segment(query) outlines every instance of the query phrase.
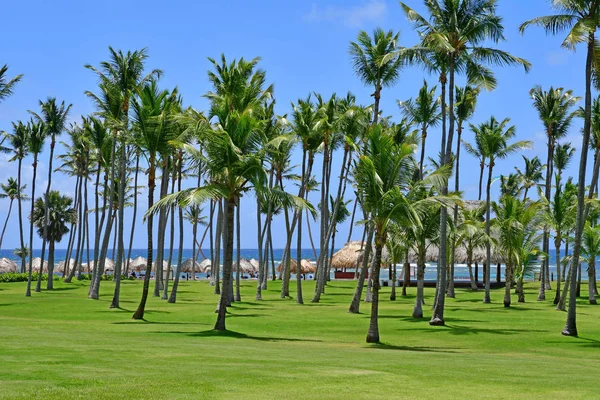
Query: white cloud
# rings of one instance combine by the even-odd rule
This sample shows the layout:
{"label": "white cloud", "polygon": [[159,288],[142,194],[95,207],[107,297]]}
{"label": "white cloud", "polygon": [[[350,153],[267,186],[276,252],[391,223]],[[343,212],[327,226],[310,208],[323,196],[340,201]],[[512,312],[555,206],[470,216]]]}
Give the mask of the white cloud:
{"label": "white cloud", "polygon": [[371,22],[381,19],[385,14],[387,7],[383,1],[377,0],[370,0],[362,5],[347,7],[339,7],[333,6],[321,7],[313,3],[311,11],[304,16],[304,21],[315,22],[338,22],[351,27],[360,27],[366,22]]}

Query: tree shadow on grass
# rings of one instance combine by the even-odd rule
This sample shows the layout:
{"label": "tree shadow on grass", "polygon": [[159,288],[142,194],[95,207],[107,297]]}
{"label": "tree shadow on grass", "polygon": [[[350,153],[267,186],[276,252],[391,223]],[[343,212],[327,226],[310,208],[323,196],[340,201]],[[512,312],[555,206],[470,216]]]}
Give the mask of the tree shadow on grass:
{"label": "tree shadow on grass", "polygon": [[375,344],[363,347],[369,349],[392,350],[402,351],[425,352],[450,353],[458,353],[449,349],[436,347],[431,347],[409,346],[402,346],[394,345],[383,343]]}
{"label": "tree shadow on grass", "polygon": [[[148,324],[167,325],[211,325],[209,324],[197,322],[179,322],[157,321],[149,321],[145,319],[141,321],[144,321],[144,325]],[[110,324],[121,325],[128,325],[135,324],[135,320],[130,320],[132,321],[123,321],[113,322]]]}
{"label": "tree shadow on grass", "polygon": [[0,307],[10,306],[15,305],[15,303],[0,303]]}
{"label": "tree shadow on grass", "polygon": [[263,317],[266,315],[260,314],[233,314],[229,313],[228,316],[229,317],[245,317],[252,318]]}
{"label": "tree shadow on grass", "polygon": [[177,334],[192,337],[225,337],[237,339],[241,339],[268,342],[322,342],[321,340],[315,339],[286,338],[280,337],[267,337],[255,336],[233,331],[226,331],[207,330],[199,332],[166,331],[149,332],[149,333],[164,334]]}
{"label": "tree shadow on grass", "polygon": [[257,306],[249,307],[243,307],[235,305],[233,305],[227,308],[234,310],[270,310],[270,308],[266,307]]}
{"label": "tree shadow on grass", "polygon": [[448,324],[437,329],[433,328],[427,329],[418,329],[427,333],[448,333],[452,335],[462,336],[469,335],[487,334],[498,335],[515,335],[520,333],[539,332],[547,332],[546,330],[526,329],[507,329],[470,327],[452,324]]}
{"label": "tree shadow on grass", "polygon": [[573,340],[568,340],[568,339],[560,341],[548,341],[545,343],[552,344],[562,345],[565,344],[569,344],[587,348],[600,348],[600,340],[590,338],[582,337],[567,337]]}
{"label": "tree shadow on grass", "polygon": [[[379,318],[388,319],[394,319],[405,322],[418,323],[418,322],[422,323],[430,321],[425,317],[417,319],[411,316],[384,315],[380,315]],[[466,319],[452,317],[450,318],[446,318],[445,321],[450,323],[454,322],[469,323],[484,323],[487,321]]]}
{"label": "tree shadow on grass", "polygon": [[80,288],[79,286],[66,286],[64,287],[59,287],[48,290],[47,290],[42,291],[46,293],[59,292],[72,290],[76,290]]}

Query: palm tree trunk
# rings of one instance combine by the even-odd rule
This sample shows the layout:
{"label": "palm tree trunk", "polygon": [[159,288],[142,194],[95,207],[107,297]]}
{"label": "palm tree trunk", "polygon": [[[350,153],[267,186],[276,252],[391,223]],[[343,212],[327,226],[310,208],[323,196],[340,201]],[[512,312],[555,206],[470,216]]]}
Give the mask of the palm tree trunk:
{"label": "palm tree trunk", "polygon": [[[357,201],[355,200],[353,205],[353,209],[350,222],[349,227],[348,237],[346,242],[350,242],[351,240],[354,223],[356,210],[357,208]],[[316,259],[316,255],[315,253],[315,257]]]}
{"label": "palm tree trunk", "polygon": [[[3,240],[3,239],[6,229],[11,213],[14,199],[11,199],[9,204],[9,208],[2,231],[2,233],[0,236],[0,250]],[[35,202],[33,197],[32,200],[32,204]],[[34,175],[35,173],[35,168],[34,170]]]}
{"label": "palm tree trunk", "polygon": [[372,228],[366,227],[365,228],[367,235],[366,245],[364,249],[363,254],[362,264],[354,295],[351,303],[348,312],[358,314],[359,312],[362,293],[363,288],[368,269],[371,249],[371,242],[373,241],[374,231]]}
{"label": "palm tree trunk", "polygon": [[132,223],[127,257],[125,271],[124,275],[128,276],[132,250],[133,241],[135,228],[136,225],[137,207],[138,178],[140,155],[136,150],[136,160],[134,178],[134,185],[133,208]]}
{"label": "palm tree trunk", "polygon": [[[70,263],[72,252],[75,246],[76,235],[81,233],[78,225],[74,220],[71,224],[69,241],[66,252],[64,271],[65,276],[64,281],[66,283],[71,283],[77,271],[76,263],[71,271],[70,268]],[[80,197],[80,193],[79,189],[81,184],[81,177],[77,175],[76,179],[75,192],[74,190],[75,196],[74,208],[77,210],[79,209]]]}
{"label": "palm tree trunk", "polygon": [[[94,266],[93,273],[91,278],[91,282],[94,283],[98,264],[100,244],[100,239],[104,222],[106,211],[106,196],[103,200],[102,213],[102,217],[100,221],[99,216],[100,211],[99,206],[99,185],[100,177],[102,169],[100,161],[98,161],[98,166],[95,184],[95,229],[94,252]],[[108,177],[107,173],[105,171],[104,178],[104,190],[105,194],[107,185]],[[93,284],[90,284],[90,288],[88,294],[90,296]]]}
{"label": "palm tree trunk", "polygon": [[263,278],[264,271],[263,264],[263,253],[262,255],[263,247],[262,224],[261,213],[261,209],[260,196],[256,196],[256,201],[257,209],[256,207],[257,223],[257,233],[258,255],[258,259],[259,267],[258,272],[257,287],[255,299],[258,301],[262,300],[262,289],[261,289]]}
{"label": "palm tree trunk", "polygon": [[213,285],[214,283],[214,274],[212,273],[215,268],[214,266],[215,262],[214,243],[213,227],[215,207],[215,203],[212,199],[210,200],[209,227],[208,225],[209,231],[209,241],[210,251],[211,271],[211,275],[210,284]]}
{"label": "palm tree trunk", "polygon": [[[33,168],[32,189],[31,200],[31,206],[30,215],[32,215],[34,210],[35,200],[35,190],[36,184],[37,168],[38,154],[34,152],[34,158],[32,166]],[[31,295],[32,272],[33,256],[33,252],[30,250],[30,258],[28,270],[28,279],[26,293],[26,297],[30,297]],[[31,220],[30,223],[29,248],[33,250],[33,237],[34,227],[33,220]],[[8,222],[12,208],[13,200],[11,199],[8,213],[6,221],[0,239],[0,249],[1,247],[2,238],[6,228],[6,222]]]}
{"label": "palm tree trunk", "polygon": [[[164,251],[164,246],[166,229],[167,215],[167,210],[162,208],[159,212],[159,216],[157,238],[157,252],[155,265],[155,276],[154,297],[159,297],[161,289],[163,288],[163,273]],[[163,157],[162,168],[161,172],[162,172],[160,192],[160,199],[162,199],[168,194],[169,173],[168,168],[169,161],[168,157]]]}
{"label": "palm tree trunk", "polygon": [[[173,286],[168,301],[170,303],[175,303],[177,294],[183,259],[184,233],[183,219],[183,209],[178,206],[179,232],[179,244],[177,264]],[[178,167],[177,186],[179,193],[182,189],[183,165],[182,155],[180,151],[178,159]],[[193,233],[194,237],[192,259],[192,270],[195,278],[195,269],[196,255],[195,238],[197,230],[197,224],[193,224]]]}
{"label": "palm tree trunk", "polygon": [[[281,263],[283,266],[281,273],[282,281],[281,298],[289,297],[289,282],[291,274],[290,266],[291,264],[291,242],[295,226],[290,228],[289,212],[287,207],[283,207],[284,213],[286,232],[287,236],[286,245]],[[282,191],[284,190],[282,178],[281,171],[277,171],[276,178]],[[294,215],[296,219],[297,210]]]}
{"label": "palm tree trunk", "polygon": [[110,237],[114,220],[113,213],[113,201],[115,188],[116,156],[117,132],[115,129],[112,146],[111,155],[110,182],[110,186],[105,186],[104,193],[104,201],[105,209],[108,208],[108,219],[107,217],[105,232],[102,241],[102,245],[99,256],[98,263],[94,265],[94,279],[91,284],[90,299],[99,299],[99,288],[102,276],[103,275]]}
{"label": "palm tree trunk", "polygon": [[81,270],[80,266],[83,253],[84,249],[85,233],[85,228],[84,223],[85,219],[83,216],[83,181],[87,178],[84,176],[80,176],[79,191],[78,195],[79,199],[77,203],[78,215],[78,221],[77,246],[75,255],[75,259],[73,269],[77,274],[77,279],[81,281]]}
{"label": "palm tree trunk", "polygon": [[422,306],[424,303],[424,275],[425,263],[424,261],[425,257],[424,253],[425,253],[424,249],[419,249],[417,264],[417,290],[414,309],[413,310],[412,317],[418,319],[423,318],[423,313]]}
{"label": "palm tree trunk", "polygon": [[[84,186],[84,205],[85,227],[86,249],[87,267],[88,279],[90,275],[89,273],[90,271],[90,253],[89,236],[90,238],[89,231],[89,218],[88,195],[88,179],[86,179]],[[89,155],[87,160],[89,163]]]}
{"label": "palm tree trunk", "polygon": [[[551,194],[551,177],[552,173],[551,171],[552,165],[553,151],[552,132],[548,132],[547,135],[548,139],[547,148],[547,161],[546,166],[545,189],[545,196],[549,201]],[[540,287],[537,301],[545,301],[545,292],[549,278],[546,267],[548,260],[544,258],[540,271]],[[542,243],[543,251],[545,254],[549,254],[549,233],[547,228],[544,228]]]}
{"label": "palm tree trunk", "polygon": [[307,233],[308,232],[309,239],[313,253],[315,261],[317,261],[318,258],[316,250],[313,239],[311,226],[310,223],[310,219],[308,209],[306,211]]}
{"label": "palm tree trunk", "polygon": [[396,263],[394,262],[392,266],[391,273],[391,279],[390,279],[392,284],[390,298],[392,301],[396,300]]}
{"label": "palm tree trunk", "polygon": [[236,285],[235,302],[241,302],[240,285],[240,279],[241,267],[240,263],[241,255],[241,230],[240,211],[241,201],[238,201],[238,204],[236,208],[236,237],[237,235],[236,252],[237,252],[236,257],[238,261],[238,267],[236,273]]}
{"label": "palm tree trunk", "polygon": [[483,176],[484,174],[485,164],[483,160],[480,164],[479,184],[478,201],[481,201],[482,191]]}
{"label": "palm tree trunk", "polygon": [[221,331],[226,331],[226,326],[225,320],[226,314],[227,302],[229,291],[229,286],[232,282],[231,281],[233,257],[233,240],[234,216],[236,199],[226,199],[223,212],[224,228],[224,248],[223,273],[223,285],[219,302],[217,320],[214,327],[214,330]]}
{"label": "palm tree trunk", "polygon": [[473,272],[472,263],[473,263],[472,256],[472,251],[470,248],[467,254],[467,266],[469,271],[469,275],[471,288],[472,291],[478,291],[478,288],[476,280]]}
{"label": "palm tree trunk", "polygon": [[[486,235],[489,239],[490,235],[490,222],[491,212],[490,208],[491,196],[491,189],[492,173],[494,162],[491,157],[488,168],[488,179],[486,187],[486,220],[485,227]],[[490,285],[491,263],[491,244],[488,239],[486,242],[486,261],[484,265],[485,283],[485,293],[483,303],[491,303],[490,294]]]}
{"label": "palm tree trunk", "polygon": [[[49,216],[49,195],[51,187],[53,167],[52,168],[53,163],[54,151],[56,140],[55,136],[53,133],[51,137],[50,151],[50,155],[48,167],[48,181],[46,190],[44,198],[45,214],[44,219],[44,225],[42,239],[41,265],[43,267],[46,247],[47,228]],[[36,288],[35,292],[41,292],[41,282],[39,279]],[[53,266],[48,265],[49,273],[49,279],[51,279],[50,270]],[[21,238],[21,242],[23,242],[22,237]],[[20,173],[20,167],[19,169],[19,175]],[[40,275],[41,277],[41,270]]]}
{"label": "palm tree trunk", "polygon": [[579,263],[577,270],[577,278],[576,293],[576,297],[581,297],[581,278],[582,274],[581,273],[582,269],[581,267],[581,263]]}
{"label": "palm tree trunk", "polygon": [[223,224],[223,212],[222,201],[219,199],[217,209],[217,224],[216,228],[215,249],[215,261],[211,265],[211,271],[213,280],[215,287],[214,294],[220,294],[220,274],[221,252],[221,243]]}
{"label": "palm tree trunk", "polygon": [[588,262],[588,287],[589,303],[593,305],[597,304],[597,299],[596,301],[594,286],[593,282],[595,281],[595,260],[596,254],[594,253],[589,256]]}
{"label": "palm tree trunk", "polygon": [[[51,240],[50,242],[49,240],[48,251],[48,272],[49,270],[48,277],[47,290],[52,290],[53,288],[53,274],[50,273],[51,265],[53,266],[54,265],[55,253],[55,242]],[[40,276],[42,271],[40,269]]]}
{"label": "palm tree trunk", "polygon": [[[143,319],[144,317],[145,307],[148,295],[150,283],[150,276],[152,271],[153,245],[153,214],[149,214],[147,218],[147,262],[144,279],[142,295],[140,303],[131,319]],[[155,154],[150,154],[148,173],[148,209],[153,206],[155,183]]]}
{"label": "palm tree trunk", "polygon": [[556,292],[555,297],[553,302],[555,305],[559,303],[561,292],[561,278],[560,247],[561,241],[559,232],[556,233],[555,246],[556,261],[557,275],[557,281]]}
{"label": "palm tree trunk", "polygon": [[505,268],[505,291],[503,303],[505,308],[511,307],[511,292],[510,292],[512,281],[512,258],[509,252],[507,262]]}
{"label": "palm tree trunk", "polygon": [[118,209],[117,244],[117,252],[115,264],[114,275],[115,287],[112,302],[110,308],[118,308],[120,305],[120,289],[124,252],[124,220],[125,198],[125,194],[127,183],[126,169],[127,165],[127,154],[126,156],[127,147],[124,139],[122,139],[120,152],[119,173],[118,198]]}
{"label": "palm tree trunk", "polygon": [[427,129],[425,124],[424,123],[422,128],[421,143],[421,149],[419,165],[419,178],[423,180],[423,168],[425,155],[426,141],[427,133]]}
{"label": "palm tree trunk", "polygon": [[594,57],[595,41],[594,33],[590,33],[588,42],[586,64],[586,85],[584,115],[584,127],[581,151],[578,182],[577,212],[575,241],[572,259],[572,267],[570,273],[571,276],[569,305],[565,327],[562,332],[563,335],[572,336],[577,336],[576,317],[576,284],[575,280],[579,261],[581,246],[582,233],[585,221],[584,210],[585,180],[587,164],[587,151],[589,144],[591,129],[591,108],[592,104],[591,93],[591,82],[592,66]]}
{"label": "palm tree trunk", "polygon": [[[21,187],[22,185],[21,180],[22,162],[22,158],[18,158],[18,177],[17,200],[18,206],[19,228],[20,241],[21,255],[21,267],[20,272],[23,273],[26,271],[26,255],[24,249],[23,223],[22,218],[22,198]],[[39,275],[41,278],[42,273],[41,269]],[[50,279],[51,281],[51,275],[49,275]],[[34,201],[32,198],[32,202]]]}
{"label": "palm tree trunk", "polygon": [[[296,270],[297,290],[297,296],[296,300],[297,304],[303,304],[302,281],[302,267],[301,263],[302,259],[302,211],[298,209],[298,220],[297,243],[296,265],[297,271]],[[301,182],[307,182],[306,175],[306,164],[307,152],[305,148],[303,147],[302,163],[301,168]],[[306,190],[303,194],[303,199],[308,194]]]}
{"label": "palm tree trunk", "polygon": [[381,228],[377,228],[377,232],[375,242],[375,256],[372,270],[373,272],[372,276],[373,286],[373,299],[371,306],[370,324],[366,339],[366,343],[379,343],[380,339],[378,325],[378,310],[380,282],[379,281],[381,262],[382,251],[386,238],[386,233],[381,231]]}
{"label": "palm tree trunk", "polygon": [[[167,260],[167,267],[166,278],[164,284],[163,291],[161,299],[168,300],[168,294],[169,276],[171,268],[172,262],[172,258],[174,245],[175,227],[175,207],[171,207],[170,212],[170,229],[169,248],[169,252]],[[177,163],[174,156],[173,158],[173,169],[172,173],[171,194],[175,194],[175,184],[179,176]]]}

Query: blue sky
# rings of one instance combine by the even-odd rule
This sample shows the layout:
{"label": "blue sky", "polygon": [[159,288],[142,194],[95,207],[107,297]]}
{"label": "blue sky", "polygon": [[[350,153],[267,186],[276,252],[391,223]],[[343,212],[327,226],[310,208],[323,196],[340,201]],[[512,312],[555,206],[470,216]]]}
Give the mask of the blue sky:
{"label": "blue sky", "polygon": [[[13,97],[0,104],[0,129],[11,130],[11,121],[28,118],[27,109],[38,110],[38,100],[52,95],[73,105],[71,119],[93,112],[93,105],[84,95],[85,90],[95,90],[96,78],[83,64],[97,64],[108,57],[107,46],[125,50],[148,47],[150,58],[146,67],[162,69],[165,73],[160,85],[166,88],[179,87],[186,105],[205,110],[208,103],[201,97],[210,89],[206,76],[209,65],[206,57],[218,57],[222,52],[229,58],[261,56],[260,66],[267,71],[268,81],[274,83],[278,114],[290,112],[290,103],[315,91],[327,96],[334,92],[344,96],[348,90],[355,94],[359,103],[369,104],[371,91],[354,76],[348,56],[348,45],[361,29],[370,31],[376,26],[401,32],[401,46],[415,45],[418,39],[396,1],[372,0],[285,1],[269,0],[254,2],[235,0],[219,2],[191,1],[50,1],[13,1],[3,4],[3,30],[8,33],[0,44],[0,64],[9,64],[9,76],[19,73],[25,74]],[[562,37],[546,37],[540,29],[533,28],[522,37],[518,31],[519,24],[527,19],[552,13],[548,0],[499,0],[498,12],[504,19],[506,41],[497,46],[528,60],[534,65],[529,75],[518,68],[497,68],[498,89],[481,95],[472,123],[478,123],[494,115],[500,119],[509,117],[516,126],[518,140],[533,140],[534,148],[523,153],[545,159],[545,144],[543,130],[529,99],[528,91],[535,85],[571,88],[579,97],[584,95],[584,51],[570,52],[560,47]],[[416,68],[406,68],[396,86],[383,90],[381,104],[385,116],[401,117],[395,101],[414,97],[425,78],[434,85],[438,77],[428,76]],[[466,155],[461,161],[461,179],[466,198],[477,198],[478,162]],[[243,223],[242,248],[256,248],[254,201],[247,198],[242,204]],[[3,248],[18,247],[18,228],[16,215],[11,218]],[[495,175],[509,173],[523,162],[520,155],[498,162]],[[8,156],[0,155],[0,182],[16,174],[16,164],[7,162]],[[68,194],[74,191],[74,180],[57,174],[52,187]],[[283,247],[285,239],[282,217],[275,224],[274,247]],[[565,140],[580,148],[580,125],[578,120]],[[42,154],[37,185],[45,185],[48,151]],[[139,221],[133,247],[145,247],[145,229]],[[436,154],[440,132],[429,133],[428,155]],[[31,166],[28,158],[22,181],[31,182]],[[2,201],[0,205],[0,222],[4,221],[9,203]],[[578,153],[566,174],[575,175],[579,158]],[[408,5],[423,11],[422,0],[407,0]],[[349,227],[342,226],[337,237],[344,238]],[[463,135],[466,140],[472,139],[472,132],[466,131]],[[146,197],[144,192],[140,199],[144,205]],[[353,236],[360,239],[360,228]],[[334,165],[334,171],[339,169],[339,160]],[[59,247],[66,247],[66,240]]]}

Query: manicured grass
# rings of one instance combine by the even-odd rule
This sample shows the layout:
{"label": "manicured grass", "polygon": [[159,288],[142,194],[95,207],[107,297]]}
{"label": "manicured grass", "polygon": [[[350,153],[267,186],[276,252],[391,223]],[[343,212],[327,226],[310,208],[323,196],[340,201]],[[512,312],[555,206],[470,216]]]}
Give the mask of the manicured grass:
{"label": "manicured grass", "polygon": [[[447,300],[447,327],[429,327],[427,318],[418,321],[410,318],[415,294],[389,302],[389,288],[382,288],[380,328],[383,345],[366,345],[364,341],[369,321],[370,305],[363,303],[361,315],[348,314],[347,309],[354,287],[354,281],[332,282],[320,304],[296,305],[294,300],[279,298],[280,282],[270,283],[262,302],[254,301],[254,282],[243,282],[243,301],[231,307],[227,322],[230,333],[219,334],[212,331],[217,296],[206,282],[181,282],[177,305],[151,297],[145,322],[130,319],[139,299],[142,283],[127,281],[123,283],[121,310],[109,310],[113,282],[101,282],[101,300],[87,300],[87,282],[58,283],[54,291],[24,297],[25,283],[0,284],[0,398],[47,399],[263,399],[484,398],[592,398],[597,396],[600,338],[600,308],[579,302],[578,323],[581,338],[561,337],[565,314],[554,310],[551,302],[537,303],[534,284],[527,287],[527,303],[504,309],[501,291],[494,292],[491,305],[481,304],[482,294],[458,290],[456,299]],[[309,301],[314,287],[312,282],[304,282],[305,297]],[[433,291],[427,290],[425,312],[429,317]],[[295,282],[290,291],[295,294]]]}

